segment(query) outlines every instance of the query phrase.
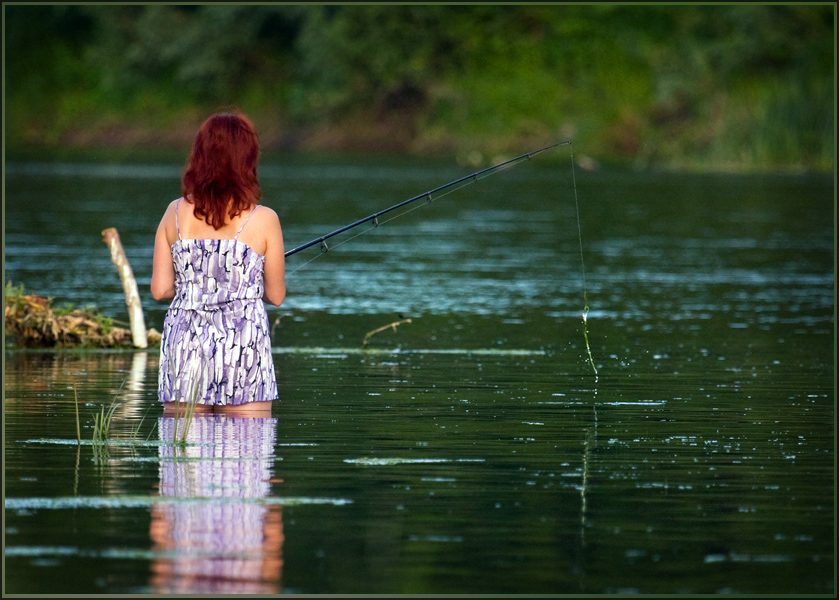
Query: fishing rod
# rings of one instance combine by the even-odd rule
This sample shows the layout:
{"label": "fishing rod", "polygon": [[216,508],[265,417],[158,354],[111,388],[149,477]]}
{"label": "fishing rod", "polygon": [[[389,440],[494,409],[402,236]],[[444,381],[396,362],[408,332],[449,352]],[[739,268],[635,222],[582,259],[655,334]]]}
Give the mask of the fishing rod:
{"label": "fishing rod", "polygon": [[375,228],[379,225],[378,218],[383,215],[421,199],[426,199],[427,203],[433,200],[432,195],[464,182],[471,183],[478,180],[483,175],[487,175],[502,168],[511,166],[524,160],[528,160],[537,155],[558,146],[570,145],[572,141],[566,140],[513,158],[460,178],[408,199],[342,227],[332,232],[314,239],[284,253],[286,258],[298,252],[320,243],[321,251],[326,253],[329,249],[326,240],[365,223],[371,222]]}

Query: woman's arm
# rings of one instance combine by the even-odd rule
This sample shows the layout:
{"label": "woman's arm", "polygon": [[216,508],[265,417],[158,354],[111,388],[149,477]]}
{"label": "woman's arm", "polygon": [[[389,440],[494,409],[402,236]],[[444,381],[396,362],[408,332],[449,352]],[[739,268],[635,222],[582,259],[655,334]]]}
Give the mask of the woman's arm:
{"label": "woman's arm", "polygon": [[158,227],[155,238],[153,261],[153,269],[151,281],[151,293],[154,299],[160,301],[175,297],[175,275],[168,230],[174,219],[175,202],[169,205]]}
{"label": "woman's arm", "polygon": [[264,301],[276,306],[280,306],[286,297],[286,289],[284,280],[285,274],[284,242],[279,218],[273,210],[269,209],[262,216],[261,223],[264,228],[266,243],[264,270]]}

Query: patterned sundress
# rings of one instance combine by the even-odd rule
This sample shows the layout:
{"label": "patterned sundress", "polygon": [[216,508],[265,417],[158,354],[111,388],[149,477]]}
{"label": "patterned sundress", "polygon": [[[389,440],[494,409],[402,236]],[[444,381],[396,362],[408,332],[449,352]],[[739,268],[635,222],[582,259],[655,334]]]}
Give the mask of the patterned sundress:
{"label": "patterned sundress", "polygon": [[262,298],[264,289],[264,257],[237,239],[258,205],[251,212],[233,239],[182,239],[176,214],[177,240],[171,247],[175,271],[175,296],[166,314],[161,344],[158,396],[161,402],[196,400],[198,404],[218,406],[275,400],[278,395],[274,366],[271,351],[269,321]]}

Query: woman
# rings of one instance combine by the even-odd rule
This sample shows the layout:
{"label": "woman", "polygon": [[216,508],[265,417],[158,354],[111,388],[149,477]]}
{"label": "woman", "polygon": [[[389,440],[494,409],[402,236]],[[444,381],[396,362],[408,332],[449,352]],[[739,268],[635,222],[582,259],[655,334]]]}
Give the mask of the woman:
{"label": "woman", "polygon": [[261,194],[256,171],[259,155],[258,136],[250,119],[239,113],[217,113],[205,121],[198,132],[182,180],[182,197],[170,203],[158,227],[155,239],[151,292],[156,301],[174,298],[165,318],[161,348],[158,395],[167,415],[186,408],[178,403],[197,402],[195,412],[219,412],[270,417],[271,403],[278,396],[270,343],[268,318],[263,301],[279,307],[286,295],[284,249],[280,220],[272,209],[258,204]]}

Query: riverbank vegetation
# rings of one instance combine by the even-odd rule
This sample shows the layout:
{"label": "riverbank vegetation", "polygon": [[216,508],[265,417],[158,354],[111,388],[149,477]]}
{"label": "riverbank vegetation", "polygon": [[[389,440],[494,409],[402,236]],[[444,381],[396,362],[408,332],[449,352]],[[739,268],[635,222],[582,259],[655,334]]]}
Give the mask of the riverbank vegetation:
{"label": "riverbank vegetation", "polygon": [[[6,343],[14,347],[45,348],[83,347],[96,348],[133,347],[131,331],[127,328],[118,326],[113,319],[102,314],[94,307],[77,308],[69,305],[55,306],[52,299],[26,294],[23,285],[17,286],[7,281],[5,285],[5,329]],[[160,335],[154,328],[147,331],[148,345],[154,345],[160,342]]]}
{"label": "riverbank vegetation", "polygon": [[832,170],[834,162],[834,3],[774,5],[548,5],[285,5],[206,4],[202,5],[5,5],[6,156],[43,156],[80,148],[185,149],[201,121],[211,112],[233,104],[250,114],[259,127],[266,151],[394,152],[418,155],[494,156],[528,150],[559,140],[572,139],[578,152],[600,162],[633,167],[727,171]]}

